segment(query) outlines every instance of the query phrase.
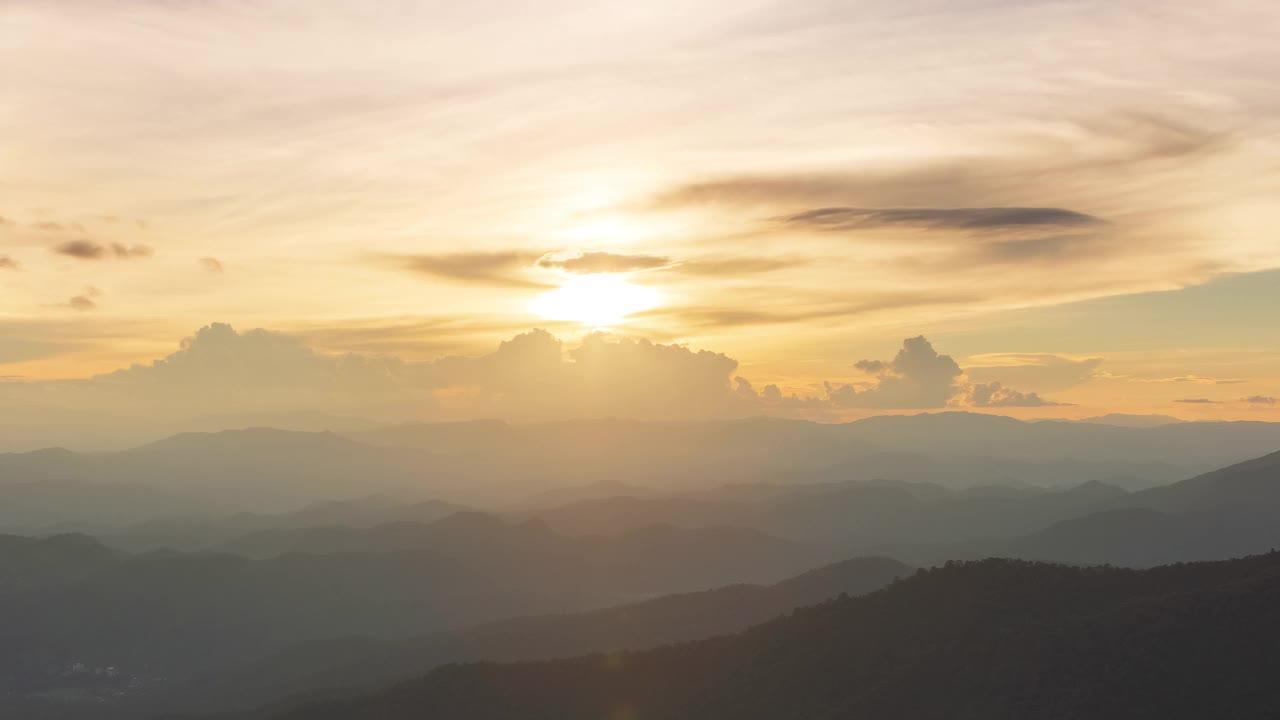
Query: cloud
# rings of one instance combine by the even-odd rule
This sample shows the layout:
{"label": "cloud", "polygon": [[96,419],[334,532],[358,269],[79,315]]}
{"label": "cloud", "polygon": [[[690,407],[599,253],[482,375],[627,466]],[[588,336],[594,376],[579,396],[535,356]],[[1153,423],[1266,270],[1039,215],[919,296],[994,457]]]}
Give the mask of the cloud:
{"label": "cloud", "polygon": [[1151,383],[1195,384],[1212,385],[1226,385],[1243,384],[1248,380],[1229,378],[1220,378],[1208,376],[1190,375],[1179,376],[1160,378],[1135,378],[1138,382]]}
{"label": "cloud", "polygon": [[1176,399],[1172,402],[1187,404],[1216,404],[1217,401],[1205,398],[1185,398],[1183,399]]}
{"label": "cloud", "polygon": [[[1015,390],[996,380],[974,383],[950,356],[939,354],[925,337],[918,336],[904,340],[903,347],[892,360],[863,359],[854,364],[855,368],[875,377],[873,381],[861,383],[824,383],[826,398],[833,406],[841,408],[915,409],[939,408],[954,405],[981,407],[1044,407],[1066,405],[1041,397],[1038,393]],[[1018,361],[1026,364],[993,367],[991,371],[1008,371],[1026,367],[1032,370],[1014,373],[1021,380],[1038,379],[1049,386],[1066,387],[1076,383],[1067,380],[1091,371],[1100,360],[1071,361],[1057,356],[1028,354],[1015,354],[1005,356],[991,355],[1005,362]]]}
{"label": "cloud", "polygon": [[118,258],[126,259],[133,258],[149,257],[154,253],[153,249],[147,245],[136,244],[129,246],[119,243],[112,243],[111,248],[114,255]]}
{"label": "cloud", "polygon": [[319,409],[413,417],[457,418],[560,419],[607,416],[652,419],[719,417],[737,412],[730,381],[738,363],[723,354],[594,333],[566,352],[559,340],[545,330],[532,330],[501,343],[495,351],[477,356],[450,356],[424,362],[355,354],[327,355],[311,348],[301,338],[261,329],[242,332],[216,322],[183,341],[178,351],[146,365],[138,365],[90,380],[87,385],[96,391],[111,390],[141,406],[168,407],[171,411],[198,408],[206,413],[248,408]]}
{"label": "cloud", "polygon": [[91,286],[85,288],[84,294],[77,295],[70,298],[67,304],[69,308],[79,311],[88,311],[96,309],[99,305],[92,299],[101,295],[101,290]]}
{"label": "cloud", "polygon": [[178,350],[149,364],[140,364],[98,377],[98,381],[115,385],[150,386],[164,388],[165,392],[186,389],[201,391],[242,391],[257,392],[270,388],[304,388],[321,392],[332,388],[364,389],[381,384],[395,384],[400,378],[404,363],[393,359],[373,358],[351,354],[336,356],[324,355],[307,346],[301,339],[288,335],[261,329],[239,332],[227,323],[212,323],[181,342]]}
{"label": "cloud", "polygon": [[1066,404],[1044,399],[1034,392],[1025,393],[1005,387],[999,382],[972,384],[966,399],[968,404],[977,407],[1035,407],[1060,406]]}
{"label": "cloud", "polygon": [[382,256],[383,263],[389,261],[399,268],[459,283],[514,287],[546,288],[554,285],[528,276],[531,270],[557,270],[574,274],[617,273],[652,271],[695,277],[728,277],[771,272],[804,264],[808,261],[794,258],[703,256],[680,261],[664,255],[618,253],[599,251],[580,253],[557,251],[540,254],[520,250],[432,255],[400,255]]}
{"label": "cloud", "polygon": [[964,373],[976,383],[1004,382],[1041,392],[1048,392],[1067,389],[1085,383],[1096,377],[1104,358],[1096,357],[1077,359],[1047,353],[995,353],[970,357]]}
{"label": "cloud", "polygon": [[1256,395],[1244,398],[1244,402],[1251,404],[1270,405],[1274,405],[1280,402],[1277,398],[1268,396]]}
{"label": "cloud", "polygon": [[58,254],[84,260],[100,260],[112,256],[121,259],[129,259],[147,257],[153,254],[153,249],[148,246],[137,244],[130,246],[119,243],[113,243],[106,245],[88,240],[81,239],[68,241],[54,246],[53,251]]}
{"label": "cloud", "polygon": [[15,270],[21,270],[21,265],[16,260],[6,255],[0,255],[0,269]]}
{"label": "cloud", "polygon": [[917,208],[870,208],[828,207],[804,211],[781,218],[786,223],[825,230],[854,231],[892,227],[904,227],[934,230],[964,230],[987,231],[1011,228],[1084,226],[1098,224],[1103,221],[1090,215],[1066,209],[1049,207]]}
{"label": "cloud", "polygon": [[922,336],[905,339],[902,348],[891,361],[861,360],[854,366],[877,376],[877,382],[861,390],[852,384],[837,385],[827,382],[824,387],[831,402],[839,407],[914,409],[943,407],[956,392],[956,382],[962,374],[961,369],[951,356],[938,354],[928,340]]}
{"label": "cloud", "polygon": [[886,292],[864,297],[837,297],[816,299],[797,307],[756,308],[701,306],[676,306],[657,309],[635,316],[667,319],[679,323],[682,327],[715,328],[778,325],[808,322],[830,318],[855,318],[883,311],[943,305],[968,301],[974,298],[969,293],[923,292]]}
{"label": "cloud", "polygon": [[86,240],[73,240],[59,244],[52,249],[55,253],[79,259],[92,260],[102,259],[106,255],[107,249],[102,245]]}
{"label": "cloud", "polygon": [[495,252],[473,252],[442,254],[394,255],[382,257],[383,262],[389,262],[401,269],[454,283],[509,287],[542,288],[548,285],[528,279],[525,274],[540,258],[540,254],[521,251],[499,251]]}
{"label": "cloud", "polygon": [[213,257],[203,257],[198,259],[198,263],[206,270],[210,272],[219,273],[224,272],[224,267],[221,261]]}
{"label": "cloud", "polygon": [[[1082,119],[1066,120],[1025,133],[1008,133],[1006,146],[1012,150],[956,159],[951,158],[904,166],[869,166],[842,171],[727,176],[686,183],[661,191],[641,205],[654,211],[692,207],[781,208],[800,206],[793,214],[806,212],[803,208],[894,210],[928,209],[970,211],[985,208],[1011,211],[1002,216],[1007,220],[1066,219],[1072,216],[1041,212],[1021,213],[1017,211],[1059,210],[1021,201],[1054,189],[1113,179],[1116,174],[1136,165],[1162,161],[1184,161],[1209,155],[1230,145],[1231,135],[1148,114],[1116,113]],[[946,218],[952,222],[964,222],[964,218],[953,215]],[[998,214],[985,217],[988,222],[1001,220]],[[1064,141],[1064,131],[1069,131],[1071,139]],[[972,217],[968,220],[981,223],[984,219]],[[1081,212],[1083,224],[1091,224]],[[887,219],[903,221],[903,215]]]}
{"label": "cloud", "polygon": [[806,260],[794,258],[742,257],[705,257],[681,261],[670,268],[670,271],[685,275],[706,277],[717,276],[737,276],[771,272],[807,264]]}
{"label": "cloud", "polygon": [[648,270],[667,266],[671,264],[671,259],[662,256],[639,254],[622,254],[606,252],[589,252],[566,257],[549,254],[539,259],[537,264],[541,267],[561,269],[567,272],[583,274],[594,273],[621,273],[642,270]]}

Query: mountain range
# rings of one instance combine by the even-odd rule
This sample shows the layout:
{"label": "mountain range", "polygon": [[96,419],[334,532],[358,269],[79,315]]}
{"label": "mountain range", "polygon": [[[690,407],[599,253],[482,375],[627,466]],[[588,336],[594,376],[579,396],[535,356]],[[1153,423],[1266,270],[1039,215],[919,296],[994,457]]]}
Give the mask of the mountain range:
{"label": "mountain range", "polygon": [[1107,568],[1077,568],[1002,559],[953,564],[922,572],[867,596],[835,599],[731,636],[644,651],[598,654],[541,662],[452,664],[376,695],[314,704],[281,715],[290,720],[452,718],[475,720],[567,720],[624,717],[668,720],[878,718],[893,720],[1063,718],[1121,719],[1266,718],[1280,706],[1280,652],[1280,613],[1280,553],[1233,561],[1171,566],[1142,571]]}

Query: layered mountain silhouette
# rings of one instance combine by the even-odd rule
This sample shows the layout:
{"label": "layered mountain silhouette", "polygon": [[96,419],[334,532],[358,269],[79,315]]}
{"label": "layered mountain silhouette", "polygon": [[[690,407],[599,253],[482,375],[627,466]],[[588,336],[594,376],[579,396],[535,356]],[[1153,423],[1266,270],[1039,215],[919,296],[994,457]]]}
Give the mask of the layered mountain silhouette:
{"label": "layered mountain silhouette", "polygon": [[[743,582],[773,582],[817,564],[814,551],[752,530],[731,528],[687,530],[660,526],[608,538],[564,538],[541,526],[474,513],[458,513],[432,524],[403,523],[339,532],[335,540],[322,531],[283,531],[286,538],[249,536],[241,543],[249,554],[156,552],[134,555],[114,552],[87,538],[73,536],[37,541],[14,539],[0,544],[0,572],[7,583],[0,595],[0,665],[12,668],[44,656],[55,668],[77,664],[116,668],[147,677],[183,678],[310,641],[345,636],[406,637],[520,615],[581,611],[672,593]],[[57,678],[30,667],[11,676],[28,689]]]}
{"label": "layered mountain silhouette", "polygon": [[1143,427],[1061,422],[1022,422],[1006,417],[961,413],[869,418],[841,426],[773,419],[691,423],[605,421],[510,425],[495,421],[407,426],[350,435],[258,429],[182,434],[126,451],[84,454],[59,449],[0,455],[0,531],[29,533],[63,531],[103,533],[163,516],[197,517],[242,512],[279,515],[318,501],[348,501],[380,492],[409,501],[444,500],[468,506],[504,506],[560,488],[589,487],[604,479],[616,486],[686,492],[733,483],[800,484],[882,480],[938,484],[950,488],[1015,484],[1065,488],[1094,480],[1132,490],[1169,483],[1280,449],[1280,423],[1185,423]]}
{"label": "layered mountain silhouette", "polygon": [[581,613],[516,618],[428,636],[391,639],[351,637],[308,643],[263,659],[199,677],[146,699],[145,707],[242,709],[235,717],[257,717],[273,713],[269,709],[246,711],[257,704],[298,704],[309,696],[332,696],[371,691],[448,662],[483,659],[494,660],[546,659],[586,653],[646,648],[736,632],[799,608],[844,594],[857,595],[874,591],[913,571],[901,562],[883,558],[860,558],[825,566],[769,586],[740,584],[707,591],[666,596],[643,602]]}
{"label": "layered mountain silhouette", "polygon": [[1124,498],[1117,508],[1063,521],[998,548],[1011,555],[1089,564],[1098,563],[1144,566],[1183,561],[1221,559],[1280,548],[1280,453],[1275,453],[1163,487],[1153,488]]}
{"label": "layered mountain silhouette", "polygon": [[1233,561],[1172,566],[1143,571],[1108,568],[1079,568],[1006,560],[957,563],[919,573],[871,595],[827,602],[732,636],[647,651],[601,654],[545,662],[451,665],[376,695],[311,705],[282,715],[295,720],[462,718],[470,720],[566,720],[623,717],[685,720],[866,717],[911,720],[926,718],[1091,718],[1096,719],[1267,718],[1280,706],[1280,653],[1275,652],[1280,639],[1280,553]]}

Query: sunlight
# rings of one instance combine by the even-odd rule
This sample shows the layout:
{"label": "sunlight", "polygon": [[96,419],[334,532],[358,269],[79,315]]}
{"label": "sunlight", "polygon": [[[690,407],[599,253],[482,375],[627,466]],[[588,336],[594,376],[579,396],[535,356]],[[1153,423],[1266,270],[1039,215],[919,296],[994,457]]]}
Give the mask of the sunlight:
{"label": "sunlight", "polygon": [[535,299],[529,307],[532,312],[548,320],[573,321],[592,327],[601,328],[619,324],[632,314],[653,308],[659,303],[660,295],[656,290],[632,284],[617,274],[591,274],[571,278],[556,289],[548,292]]}

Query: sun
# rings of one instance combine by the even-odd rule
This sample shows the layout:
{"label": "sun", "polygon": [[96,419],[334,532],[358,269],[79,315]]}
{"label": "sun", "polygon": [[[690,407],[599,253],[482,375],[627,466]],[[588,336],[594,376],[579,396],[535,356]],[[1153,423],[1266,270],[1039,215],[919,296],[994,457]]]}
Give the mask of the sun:
{"label": "sun", "polygon": [[636,285],[617,274],[600,273],[579,276],[568,279],[559,287],[540,296],[530,303],[529,310],[545,319],[550,320],[578,322],[594,328],[604,328],[623,323],[628,316],[656,307],[660,300],[660,294],[654,289]]}

